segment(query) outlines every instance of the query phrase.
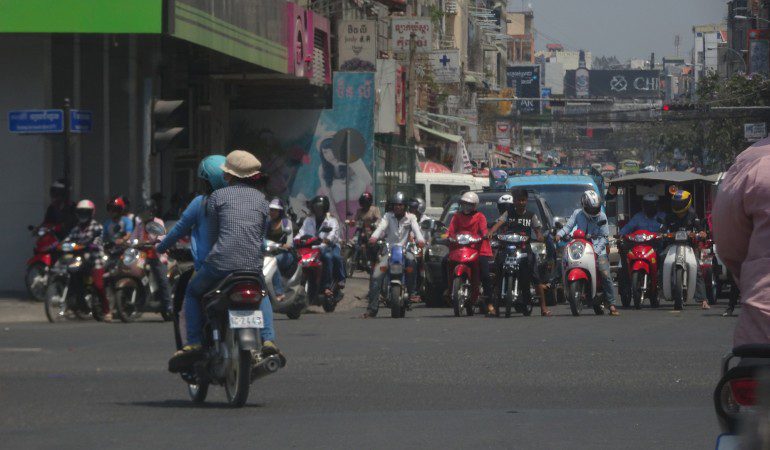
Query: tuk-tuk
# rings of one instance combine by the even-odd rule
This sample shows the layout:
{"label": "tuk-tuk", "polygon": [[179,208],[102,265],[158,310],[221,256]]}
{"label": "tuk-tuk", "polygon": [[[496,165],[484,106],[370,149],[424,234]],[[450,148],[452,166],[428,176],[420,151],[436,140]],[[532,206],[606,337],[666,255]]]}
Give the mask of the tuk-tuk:
{"label": "tuk-tuk", "polygon": [[[716,178],[688,172],[651,172],[624,176],[608,181],[608,188],[606,197],[608,215],[615,214],[619,230],[637,213],[642,210],[642,196],[651,193],[657,195],[659,199],[659,211],[666,213],[670,212],[670,199],[679,190],[689,191],[693,197],[693,207],[700,220],[705,221],[711,210],[713,192],[712,187]],[[712,247],[709,242],[702,245],[701,269],[703,273],[710,302],[714,304],[717,296],[712,288],[715,284],[716,278],[712,266],[713,252]],[[627,289],[629,285],[626,270],[620,270],[618,279],[622,303],[627,306],[630,293]],[[621,258],[620,264],[625,266],[625,261]]]}

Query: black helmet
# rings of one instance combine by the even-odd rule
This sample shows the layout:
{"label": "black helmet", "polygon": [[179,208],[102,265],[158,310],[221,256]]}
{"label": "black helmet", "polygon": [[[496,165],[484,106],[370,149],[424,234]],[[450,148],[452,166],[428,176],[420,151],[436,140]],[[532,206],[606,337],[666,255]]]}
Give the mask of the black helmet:
{"label": "black helmet", "polygon": [[406,205],[407,203],[407,198],[403,192],[397,191],[390,199],[390,204],[392,205],[401,204]]}
{"label": "black helmet", "polygon": [[67,181],[64,179],[59,179],[51,184],[49,192],[51,197],[66,197],[69,191],[69,187]]}
{"label": "black helmet", "polygon": [[412,214],[417,214],[419,209],[419,202],[414,198],[408,200],[408,204],[407,205],[409,212],[414,213]]}
{"label": "black helmet", "polygon": [[364,192],[358,199],[359,205],[362,208],[369,208],[373,203],[373,198],[372,194],[368,192]]}
{"label": "black helmet", "polygon": [[311,199],[308,205],[309,209],[310,209],[311,213],[315,214],[315,207],[319,205],[322,209],[324,214],[328,213],[330,208],[330,201],[328,197],[323,195],[318,195]]}

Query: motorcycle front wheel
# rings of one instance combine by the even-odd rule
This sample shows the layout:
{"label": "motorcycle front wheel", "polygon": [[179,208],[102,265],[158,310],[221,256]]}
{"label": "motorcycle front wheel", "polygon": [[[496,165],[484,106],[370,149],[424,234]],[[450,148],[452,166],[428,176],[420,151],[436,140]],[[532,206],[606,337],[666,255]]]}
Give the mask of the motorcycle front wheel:
{"label": "motorcycle front wheel", "polygon": [[36,301],[44,301],[46,297],[48,270],[47,266],[41,262],[36,262],[28,267],[25,274],[25,283],[27,291],[31,298]]}
{"label": "motorcycle front wheel", "polygon": [[674,272],[674,276],[672,294],[674,302],[674,310],[683,310],[683,299],[684,291],[683,287],[685,274],[682,267],[676,267]]}
{"label": "motorcycle front wheel", "polygon": [[402,296],[402,286],[395,285],[390,287],[390,300],[389,300],[391,311],[391,318],[399,318],[403,317],[402,313],[404,308]]}
{"label": "motorcycle front wheel", "polygon": [[634,308],[638,310],[641,309],[642,295],[642,285],[645,274],[639,271],[635,271],[632,275],[631,280],[631,292],[633,300]]}
{"label": "motorcycle front wheel", "polygon": [[66,298],[63,297],[65,287],[65,283],[62,281],[54,281],[47,286],[46,295],[44,301],[44,307],[46,316],[49,322],[54,323],[63,321],[66,319],[67,307]]}
{"label": "motorcycle front wheel", "polygon": [[571,312],[573,316],[580,316],[583,306],[582,298],[583,292],[583,286],[584,280],[576,280],[568,284],[568,289],[567,296],[570,307]]}
{"label": "motorcycle front wheel", "polygon": [[122,288],[115,289],[115,300],[118,317],[122,322],[127,323],[132,322],[141,316],[141,314],[137,309],[136,304],[137,289],[134,287],[124,287]]}
{"label": "motorcycle front wheel", "polygon": [[506,285],[505,296],[505,317],[510,319],[512,307],[513,309],[514,297],[515,293],[513,291],[513,277],[507,277],[505,281]]}
{"label": "motorcycle front wheel", "polygon": [[353,277],[354,272],[356,268],[359,250],[356,248],[348,248],[346,253],[347,253],[344,261],[345,267],[345,272],[349,278]]}
{"label": "motorcycle front wheel", "polygon": [[461,277],[457,277],[453,280],[452,287],[452,302],[453,310],[455,317],[460,317],[462,308],[462,302],[461,295],[460,291],[462,287],[463,281]]}
{"label": "motorcycle front wheel", "polygon": [[226,333],[227,339],[226,343],[231,356],[228,362],[229,365],[226,370],[225,385],[225,389],[227,400],[229,405],[235,407],[242,407],[248,399],[251,376],[252,357],[249,350],[240,349],[237,336],[234,330],[228,327]]}

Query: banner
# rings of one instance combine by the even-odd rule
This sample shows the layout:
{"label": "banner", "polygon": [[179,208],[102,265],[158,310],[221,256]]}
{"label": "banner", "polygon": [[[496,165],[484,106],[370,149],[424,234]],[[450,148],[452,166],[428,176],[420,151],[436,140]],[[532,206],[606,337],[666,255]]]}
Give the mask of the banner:
{"label": "banner", "polygon": [[[660,70],[624,70],[589,70],[590,84],[584,86],[587,90],[585,96],[632,99],[632,98],[657,99],[661,97]],[[564,93],[569,98],[579,98],[584,97],[577,84],[566,83]],[[567,70],[565,80],[574,80],[576,76],[576,70]]]}
{"label": "banner", "polygon": [[409,52],[410,46],[411,34],[414,33],[415,37],[416,53],[424,53],[432,50],[432,23],[430,18],[393,18],[391,24],[392,31],[391,34],[391,49],[395,52]]}
{"label": "banner", "polygon": [[350,72],[359,71],[375,72],[376,56],[376,21],[370,20],[352,20],[350,21],[340,21],[338,25],[338,43],[339,67],[340,71],[346,71]]}
{"label": "banner", "polygon": [[454,160],[452,172],[455,173],[472,173],[472,165],[470,159],[464,140],[460,140],[457,144],[456,148],[457,148],[456,154]]}

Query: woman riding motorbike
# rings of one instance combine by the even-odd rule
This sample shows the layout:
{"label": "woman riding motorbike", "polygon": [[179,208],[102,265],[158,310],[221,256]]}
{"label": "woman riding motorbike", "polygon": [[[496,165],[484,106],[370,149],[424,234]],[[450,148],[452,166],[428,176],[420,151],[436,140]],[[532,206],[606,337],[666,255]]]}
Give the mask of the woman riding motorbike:
{"label": "woman riding motorbike", "polygon": [[290,251],[293,246],[293,230],[291,221],[286,217],[284,207],[280,199],[275,198],[271,201],[269,207],[269,220],[266,235],[267,240],[281,244],[283,251],[275,255],[278,269],[273,276],[272,282],[276,295],[276,301],[280,302],[285,299],[284,291],[282,283],[281,272],[285,272],[295,263],[295,255]]}

